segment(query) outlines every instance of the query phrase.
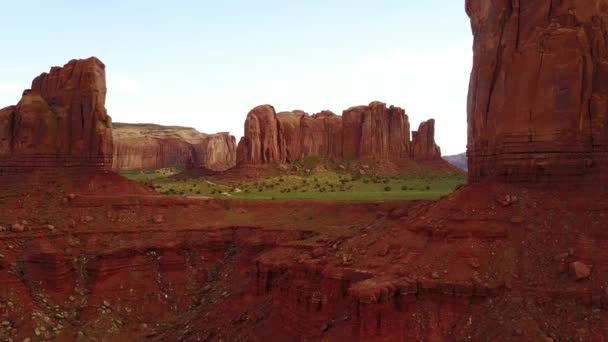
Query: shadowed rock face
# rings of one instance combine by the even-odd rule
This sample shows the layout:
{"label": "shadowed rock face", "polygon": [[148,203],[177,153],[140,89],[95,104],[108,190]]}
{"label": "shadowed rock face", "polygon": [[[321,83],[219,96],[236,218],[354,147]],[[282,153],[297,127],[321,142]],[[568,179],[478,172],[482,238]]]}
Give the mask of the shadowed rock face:
{"label": "shadowed rock face", "polygon": [[439,147],[434,140],[434,125],[435,123],[433,119],[426,121],[421,123],[417,131],[412,132],[412,154],[419,157],[419,159],[427,159],[432,160],[441,158],[441,151]]}
{"label": "shadowed rock face", "polygon": [[468,99],[468,151],[470,180],[475,181],[490,177],[514,181],[559,179],[597,172],[608,164],[608,53],[607,40],[608,0],[492,0],[467,0],[466,5],[474,36],[474,60]]}
{"label": "shadowed rock face", "polygon": [[191,127],[163,126],[151,124],[131,124],[115,123],[113,128],[114,144],[114,153],[113,170],[131,170],[154,169],[169,167],[202,167],[216,171],[222,171],[234,166],[236,161],[236,143],[235,138],[227,133],[207,134],[201,133]]}
{"label": "shadowed rock face", "polygon": [[7,170],[36,167],[91,167],[101,169],[109,169],[112,161],[112,149],[111,119],[107,114],[105,107],[106,89],[104,63],[93,57],[85,60],[72,60],[63,67],[52,67],[49,73],[44,73],[33,80],[31,90],[26,90],[18,104],[0,110],[0,168]]}
{"label": "shadowed rock face", "polygon": [[344,111],[341,117],[327,110],[313,115],[300,111],[276,113],[272,106],[266,105],[257,107],[248,114],[245,126],[245,136],[239,141],[237,156],[237,165],[256,165],[291,162],[309,156],[315,156],[333,159],[345,158],[354,159],[364,158],[368,159],[389,160],[411,159],[424,160],[440,159],[440,152],[434,141],[434,120],[421,124],[421,139],[411,142],[409,120],[403,109],[378,102],[373,102],[366,106],[352,107]]}

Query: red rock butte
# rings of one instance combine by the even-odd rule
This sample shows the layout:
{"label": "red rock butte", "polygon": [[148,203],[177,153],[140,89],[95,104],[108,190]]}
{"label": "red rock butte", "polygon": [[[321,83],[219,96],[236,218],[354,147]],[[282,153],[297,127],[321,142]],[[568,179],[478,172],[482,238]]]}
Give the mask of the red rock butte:
{"label": "red rock butte", "polygon": [[50,73],[44,73],[34,79],[30,90],[24,90],[22,98],[16,106],[11,106],[0,110],[0,169],[12,171],[46,167],[80,167],[106,170],[110,168],[112,161],[112,122],[105,109],[106,90],[105,65],[95,57],[83,60],[73,60],[64,66],[51,68]]}
{"label": "red rock butte", "polygon": [[173,126],[164,126],[152,124],[136,124],[114,123],[113,127],[114,151],[113,170],[133,170],[156,169],[171,167],[201,167],[215,171],[223,171],[236,166],[236,142],[234,137],[228,133],[205,134],[199,132],[193,128]]}
{"label": "red rock butte", "polygon": [[466,6],[474,36],[474,61],[468,98],[468,142],[469,176],[472,182],[491,177],[508,181],[558,180],[596,174],[604,170],[608,164],[608,56],[607,40],[608,0],[544,0],[540,1],[478,0],[466,0]]}
{"label": "red rock butte", "polygon": [[259,106],[250,111],[245,122],[245,133],[237,147],[237,165],[252,165],[279,164],[294,161],[305,157],[316,156],[331,159],[370,159],[393,160],[411,159],[418,160],[441,160],[440,148],[434,142],[434,120],[423,122],[418,131],[411,134],[414,139],[410,140],[410,124],[404,110],[395,106],[388,107],[382,102],[373,102],[368,105],[352,107],[344,111],[342,117],[327,110],[310,116],[302,111],[282,112],[277,114],[274,108],[270,105]]}

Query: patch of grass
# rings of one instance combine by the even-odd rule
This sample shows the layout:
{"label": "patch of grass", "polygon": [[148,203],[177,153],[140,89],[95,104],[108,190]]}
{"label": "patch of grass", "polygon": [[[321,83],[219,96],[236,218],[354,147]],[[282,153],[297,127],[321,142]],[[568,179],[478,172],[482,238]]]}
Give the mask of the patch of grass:
{"label": "patch of grass", "polygon": [[416,199],[434,200],[452,192],[460,185],[466,183],[466,177],[462,175],[446,175],[440,174],[418,175],[405,175],[390,177],[371,175],[367,176],[355,175],[325,171],[314,172],[307,175],[282,175],[250,180],[230,181],[224,181],[211,178],[175,179],[169,176],[174,173],[165,170],[129,171],[120,173],[131,179],[154,186],[159,192],[172,195],[203,196],[223,198],[260,199],[360,200],[365,201]]}
{"label": "patch of grass", "polygon": [[148,170],[128,170],[120,171],[119,174],[127,178],[140,182],[150,182],[168,177],[176,174],[183,171],[183,168],[162,168],[164,169]]}

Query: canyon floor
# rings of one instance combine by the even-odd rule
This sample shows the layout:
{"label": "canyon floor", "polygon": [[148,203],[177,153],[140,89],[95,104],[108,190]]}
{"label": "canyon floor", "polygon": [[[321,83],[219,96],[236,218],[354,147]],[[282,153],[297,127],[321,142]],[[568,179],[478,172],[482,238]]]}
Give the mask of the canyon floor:
{"label": "canyon floor", "polygon": [[0,257],[0,340],[52,340],[265,341],[344,340],[413,341],[605,341],[608,335],[608,237],[605,228],[608,204],[605,187],[556,185],[541,187],[484,182],[461,188],[438,201],[329,201],[209,199],[161,195],[145,186],[111,173],[35,173],[1,176],[0,183]]}
{"label": "canyon floor", "polygon": [[372,161],[364,162],[344,160],[334,161],[316,157],[308,157],[288,164],[259,166],[243,166],[221,172],[200,168],[189,169],[177,168],[167,168],[151,170],[125,170],[118,172],[123,176],[147,185],[161,194],[230,199],[273,200],[343,200],[376,201],[399,200],[435,200],[452,192],[466,183],[466,173],[440,160],[415,162],[404,160],[400,163]]}

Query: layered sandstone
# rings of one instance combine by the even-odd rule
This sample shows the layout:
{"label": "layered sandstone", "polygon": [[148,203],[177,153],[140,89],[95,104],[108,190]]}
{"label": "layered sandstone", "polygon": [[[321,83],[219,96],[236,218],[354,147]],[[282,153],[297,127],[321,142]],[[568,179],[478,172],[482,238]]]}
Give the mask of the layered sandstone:
{"label": "layered sandstone", "polygon": [[378,102],[373,102],[368,105],[352,107],[344,111],[342,117],[330,111],[325,111],[312,115],[302,111],[282,112],[277,114],[272,106],[265,105],[254,108],[248,115],[245,125],[245,135],[238,144],[237,165],[252,165],[275,164],[290,162],[309,156],[316,156],[331,159],[361,159],[394,160],[410,159],[423,160],[440,160],[440,151],[434,140],[434,123],[433,119],[420,125],[419,139],[410,140],[410,127],[408,117],[403,109]]}
{"label": "layered sandstone", "polygon": [[236,143],[235,138],[227,133],[207,134],[201,133],[193,128],[173,126],[165,126],[150,124],[135,124],[115,123],[113,131],[114,141],[114,153],[113,170],[132,170],[155,169],[170,167],[203,167],[211,170],[222,171],[234,167],[236,160]]}
{"label": "layered sandstone", "polygon": [[608,164],[608,61],[607,35],[608,0],[545,0],[495,1],[467,0],[466,5],[474,36],[474,60],[468,99],[468,151],[470,180],[475,181],[489,177],[507,180],[549,180],[595,173]]}
{"label": "layered sandstone", "polygon": [[426,159],[433,160],[441,158],[441,151],[439,146],[435,142],[434,137],[435,133],[434,125],[435,123],[433,119],[426,121],[421,123],[417,131],[412,131],[412,154],[420,159]]}
{"label": "layered sandstone", "polygon": [[63,67],[52,67],[49,73],[44,73],[34,79],[30,90],[25,90],[22,98],[16,106],[11,106],[0,110],[0,169],[11,170],[36,167],[89,167],[101,169],[109,169],[112,159],[112,148],[111,119],[107,114],[105,107],[106,89],[104,64],[94,57],[83,60],[72,60]]}

